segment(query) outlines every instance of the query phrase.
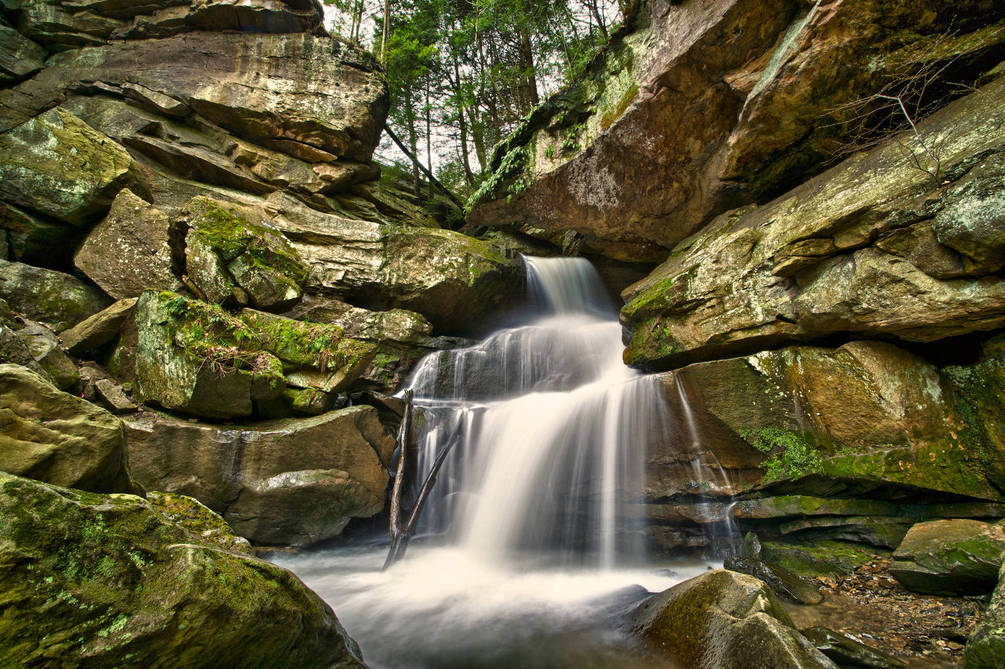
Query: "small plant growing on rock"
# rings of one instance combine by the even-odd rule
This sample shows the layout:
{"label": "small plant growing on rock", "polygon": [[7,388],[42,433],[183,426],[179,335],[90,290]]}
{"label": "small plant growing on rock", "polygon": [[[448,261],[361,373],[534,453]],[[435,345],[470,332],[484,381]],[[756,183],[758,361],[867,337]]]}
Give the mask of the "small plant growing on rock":
{"label": "small plant growing on rock", "polygon": [[768,479],[776,480],[790,478],[797,478],[822,471],[823,462],[816,450],[806,437],[790,430],[774,427],[767,427],[756,430],[741,430],[740,435],[757,450],[772,457],[762,462]]}

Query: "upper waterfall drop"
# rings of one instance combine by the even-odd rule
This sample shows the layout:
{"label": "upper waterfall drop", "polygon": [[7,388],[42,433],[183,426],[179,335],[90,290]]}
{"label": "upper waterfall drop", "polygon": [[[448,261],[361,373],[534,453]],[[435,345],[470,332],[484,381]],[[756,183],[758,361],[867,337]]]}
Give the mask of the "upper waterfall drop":
{"label": "upper waterfall drop", "polygon": [[621,331],[613,305],[594,267],[582,258],[525,258],[529,296],[539,315],[528,324],[500,331],[474,347],[429,355],[415,370],[409,384],[426,419],[417,436],[419,481],[425,478],[441,450],[453,446],[424,514],[423,527],[426,532],[445,532],[465,550],[486,561],[506,562],[527,553],[567,564],[582,563],[605,567],[641,558],[643,470],[646,441],[663,432],[666,420],[659,388],[652,380],[623,365]]}

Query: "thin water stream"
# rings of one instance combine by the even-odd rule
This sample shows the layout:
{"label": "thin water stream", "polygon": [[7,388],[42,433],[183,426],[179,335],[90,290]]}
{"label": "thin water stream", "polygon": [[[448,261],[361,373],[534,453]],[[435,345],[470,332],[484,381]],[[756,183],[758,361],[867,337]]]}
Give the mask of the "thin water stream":
{"label": "thin water stream", "polygon": [[316,552],[278,559],[330,603],[372,667],[648,667],[656,664],[617,630],[614,620],[649,591],[659,591],[708,568],[704,562],[676,563],[671,569],[647,563],[644,547],[644,466],[646,444],[667,434],[667,415],[657,382],[623,365],[621,331],[617,316],[593,267],[586,260],[526,258],[529,298],[535,310],[526,324],[499,331],[475,347],[432,354],[420,362],[409,381],[416,405],[417,480],[423,481],[438,453],[453,444],[421,519],[420,538],[401,562],[381,572],[386,546],[375,545]]}

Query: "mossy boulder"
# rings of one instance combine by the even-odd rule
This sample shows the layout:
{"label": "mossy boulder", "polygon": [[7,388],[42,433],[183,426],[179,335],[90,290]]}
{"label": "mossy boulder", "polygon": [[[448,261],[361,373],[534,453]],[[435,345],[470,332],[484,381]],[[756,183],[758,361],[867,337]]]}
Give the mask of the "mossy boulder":
{"label": "mossy boulder", "polygon": [[892,575],[906,587],[917,592],[946,595],[979,594],[991,592],[997,583],[1005,549],[1005,521],[994,523],[963,519],[946,519],[915,524],[893,554],[894,561],[890,570]]}
{"label": "mossy boulder", "polygon": [[763,541],[761,558],[771,564],[779,565],[792,572],[807,577],[829,576],[837,578],[851,576],[856,569],[874,560],[878,557],[888,555],[889,551],[857,543],[829,540],[816,540],[803,542],[781,541]]}
{"label": "mossy boulder", "polygon": [[3,428],[0,432],[0,470],[56,484],[100,492],[132,490],[126,467],[123,425],[120,420],[105,410],[74,395],[61,391],[40,375],[22,366],[3,363],[0,367],[0,422]]}
{"label": "mossy boulder", "polygon": [[180,666],[244,666],[355,667],[363,665],[354,655],[355,644],[347,638],[332,610],[289,571],[241,553],[223,549],[197,525],[192,531],[186,527],[187,519],[175,512],[161,513],[162,506],[132,495],[96,495],[0,474],[0,544],[3,557],[0,575],[6,613],[0,626],[0,665],[68,663],[80,667],[150,667],[169,661]]}
{"label": "mossy boulder", "polygon": [[244,351],[236,342],[252,338],[243,322],[231,316],[215,305],[187,299],[173,293],[148,291],[138,299],[134,319],[136,328],[135,373],[136,388],[140,397],[168,409],[214,418],[249,416],[253,413],[255,401],[276,397],[285,385],[281,362],[273,355],[262,350]]}
{"label": "mossy boulder", "polygon": [[457,346],[456,340],[432,337],[432,324],[419,313],[402,309],[391,309],[384,311],[374,311],[353,306],[337,299],[309,296],[287,315],[300,320],[337,326],[342,328],[347,336],[376,345],[376,354],[360,377],[359,384],[380,392],[393,393],[400,387],[418,361],[432,351]]}
{"label": "mossy boulder", "polygon": [[312,417],[258,423],[252,426],[202,424],[153,413],[136,414],[125,419],[130,466],[136,481],[151,490],[161,490],[193,497],[224,517],[237,532],[257,543],[306,545],[338,536],[352,517],[369,517],[383,510],[388,479],[387,468],[395,442],[380,424],[374,407],[356,406]]}
{"label": "mossy boulder", "polygon": [[183,527],[188,531],[199,536],[203,542],[213,544],[224,550],[234,553],[252,555],[251,547],[247,540],[234,534],[232,528],[218,515],[192,497],[173,493],[152,491],[146,493],[146,499],[153,509],[169,520]]}
{"label": "mossy boulder", "polygon": [[999,573],[998,584],[993,593],[989,604],[976,628],[967,642],[964,654],[964,669],[1001,669],[1005,664],[1005,563]]}
{"label": "mossy boulder", "polygon": [[679,584],[642,602],[630,615],[628,625],[630,634],[641,640],[676,664],[697,669],[724,669],[749,667],[754,657],[758,666],[777,668],[832,668],[836,666],[796,630],[783,606],[763,582],[751,576],[725,570],[714,570]]}
{"label": "mossy boulder", "polygon": [[145,289],[176,290],[182,286],[172,269],[172,251],[169,241],[169,220],[167,215],[129,190],[125,188],[117,195],[106,218],[91,231],[74,256],[74,265],[111,296],[117,299],[137,298]]}
{"label": "mossy boulder", "polygon": [[0,152],[5,158],[0,164],[0,198],[20,208],[75,226],[84,226],[107,211],[117,193],[127,186],[139,193],[149,193],[149,188],[136,163],[123,147],[92,128],[65,109],[56,107],[0,135]]}
{"label": "mossy boulder", "polygon": [[99,290],[75,277],[64,273],[20,263],[0,260],[0,297],[7,301],[11,309],[26,317],[47,324],[57,331],[71,327],[108,306],[111,300]]}
{"label": "mossy boulder", "polygon": [[[217,305],[167,292],[147,291],[138,301],[134,318],[136,329],[135,381],[140,396],[162,407],[206,417],[246,417],[255,413],[258,406],[279,398],[287,385],[297,388],[313,388],[327,393],[340,392],[348,388],[363,372],[375,355],[376,345],[347,337],[340,326],[306,323],[246,308],[234,316]],[[130,341],[123,341],[118,349],[130,349]],[[121,359],[129,359],[128,351],[123,351]]]}
{"label": "mossy boulder", "polygon": [[[206,299],[215,302],[238,302],[259,308],[280,310],[289,307],[301,298],[309,269],[281,232],[252,219],[254,215],[241,208],[200,196],[189,202],[176,222],[188,230],[186,237],[186,264],[188,277],[192,287]],[[211,259],[204,254],[213,254]]]}
{"label": "mossy boulder", "polygon": [[376,344],[347,336],[344,329],[336,325],[319,323],[308,323],[245,308],[237,316],[255,336],[255,346],[270,352],[282,361],[288,384],[298,388],[313,388],[328,393],[343,391],[359,378],[376,354]]}

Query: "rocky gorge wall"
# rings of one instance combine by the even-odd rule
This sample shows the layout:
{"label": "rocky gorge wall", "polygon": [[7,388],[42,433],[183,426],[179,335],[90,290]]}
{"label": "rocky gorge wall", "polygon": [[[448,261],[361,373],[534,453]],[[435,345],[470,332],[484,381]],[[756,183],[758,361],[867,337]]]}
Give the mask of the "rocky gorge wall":
{"label": "rocky gorge wall", "polygon": [[[164,656],[185,663],[192,649],[215,648],[197,661],[215,665],[359,666],[359,653],[327,605],[288,572],[251,557],[246,538],[259,545],[307,545],[338,536],[352,518],[368,518],[384,511],[398,403],[388,397],[420,357],[490,330],[523,295],[522,266],[505,249],[441,227],[443,214],[412,197],[371,160],[388,108],[387,84],[373,57],[326,34],[317,0],[3,1],[0,5],[0,346],[0,459],[5,556],[0,578],[9,583],[14,622],[0,625],[0,658],[76,661],[82,666],[157,663]],[[45,606],[51,608],[46,626],[23,626],[26,615]],[[230,632],[204,621],[225,609]]]}

